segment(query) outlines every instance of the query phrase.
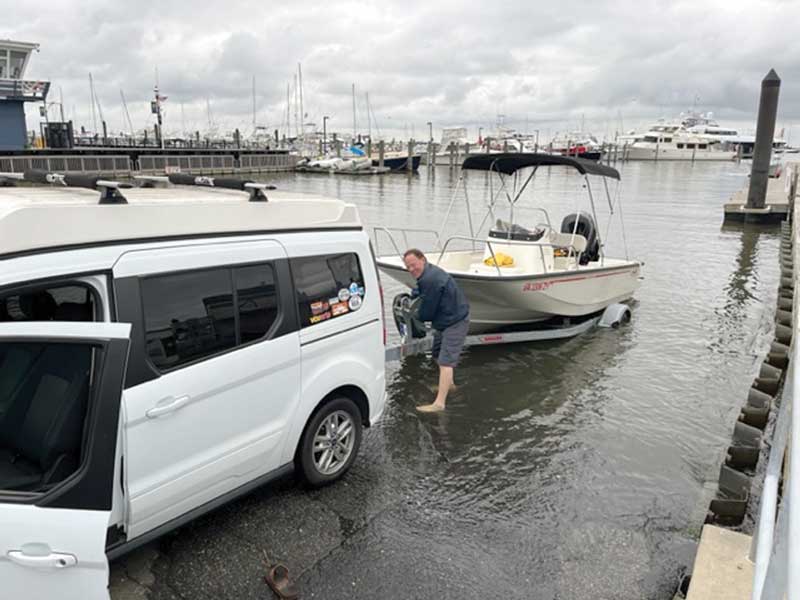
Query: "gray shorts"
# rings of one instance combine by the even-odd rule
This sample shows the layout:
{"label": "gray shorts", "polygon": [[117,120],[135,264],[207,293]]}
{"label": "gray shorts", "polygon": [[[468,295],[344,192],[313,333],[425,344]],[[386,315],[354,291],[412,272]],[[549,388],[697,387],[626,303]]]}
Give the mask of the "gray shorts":
{"label": "gray shorts", "polygon": [[465,319],[454,324],[442,331],[434,330],[433,341],[432,356],[440,366],[456,367],[464,345],[466,336],[469,328],[469,317]]}

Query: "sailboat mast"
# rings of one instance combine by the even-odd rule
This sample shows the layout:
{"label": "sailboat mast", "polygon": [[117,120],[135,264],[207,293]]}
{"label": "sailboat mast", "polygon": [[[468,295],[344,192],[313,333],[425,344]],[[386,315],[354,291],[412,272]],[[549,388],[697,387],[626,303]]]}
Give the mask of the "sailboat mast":
{"label": "sailboat mast", "polygon": [[256,126],[256,82],[255,75],[253,75],[252,82],[252,109],[253,107],[252,114],[252,123],[254,131]]}
{"label": "sailboat mast", "polygon": [[93,132],[97,134],[97,125],[95,109],[95,98],[94,91],[93,80],[91,72],[89,72],[90,98],[90,102],[91,114],[93,125]]}
{"label": "sailboat mast", "polygon": [[126,100],[122,89],[120,89],[120,94],[128,125],[132,138],[135,138],[135,134],[131,119],[129,113]]}
{"label": "sailboat mast", "polygon": [[287,139],[291,138],[291,134],[290,103],[290,84],[291,83],[287,82],[286,97],[286,135]]}
{"label": "sailboat mast", "polygon": [[355,142],[357,135],[356,109],[355,90],[355,85],[353,82],[352,87],[352,97],[353,119],[353,141]]}
{"label": "sailboat mast", "polygon": [[304,124],[305,116],[303,104],[303,93],[302,74],[301,65],[298,61],[298,69],[299,91],[300,118],[301,133],[300,131],[301,138],[304,134]]}
{"label": "sailboat mast", "polygon": [[371,134],[371,121],[369,109],[369,96],[368,92],[365,92],[365,104],[367,109],[368,131],[368,138],[371,142],[372,137]]}
{"label": "sailboat mast", "polygon": [[299,129],[298,108],[299,103],[298,100],[298,96],[297,73],[294,76],[294,91],[293,95],[294,109],[295,135],[298,136],[300,128]]}

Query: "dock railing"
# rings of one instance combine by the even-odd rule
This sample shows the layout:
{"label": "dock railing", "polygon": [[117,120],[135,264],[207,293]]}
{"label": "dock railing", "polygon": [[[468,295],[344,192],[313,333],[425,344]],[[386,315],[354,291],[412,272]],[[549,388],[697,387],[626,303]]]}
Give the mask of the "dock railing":
{"label": "dock railing", "polygon": [[78,155],[44,156],[6,156],[0,157],[0,172],[21,173],[28,170],[41,170],[60,173],[102,173],[113,176],[130,174],[131,168],[131,162],[129,156],[115,155]]}
{"label": "dock railing", "polygon": [[[749,557],[754,563],[752,600],[800,600],[800,485],[800,456],[793,456],[800,443],[800,407],[796,407],[797,397],[800,392],[800,369],[795,368],[800,354],[798,350],[798,323],[794,322],[789,367],[774,428],[771,446],[764,481],[755,533],[753,537]],[[800,286],[795,282],[793,300],[794,306],[793,315],[797,315],[800,293]],[[796,264],[800,243],[794,238],[793,250]]]}

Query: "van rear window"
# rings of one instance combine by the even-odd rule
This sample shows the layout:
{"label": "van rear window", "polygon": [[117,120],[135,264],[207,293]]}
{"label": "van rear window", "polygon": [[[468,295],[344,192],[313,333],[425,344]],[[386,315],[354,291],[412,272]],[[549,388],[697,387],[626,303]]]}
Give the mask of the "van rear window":
{"label": "van rear window", "polygon": [[355,253],[342,253],[290,259],[297,297],[301,327],[305,327],[354,312],[361,308],[366,292],[364,285],[364,280],[358,257]]}

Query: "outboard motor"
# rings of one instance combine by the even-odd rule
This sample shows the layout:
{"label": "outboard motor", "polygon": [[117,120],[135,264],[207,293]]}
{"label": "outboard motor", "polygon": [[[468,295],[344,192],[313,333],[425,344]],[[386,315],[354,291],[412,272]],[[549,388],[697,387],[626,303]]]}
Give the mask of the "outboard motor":
{"label": "outboard motor", "polygon": [[563,219],[561,226],[561,233],[570,234],[575,233],[584,237],[587,241],[587,245],[585,251],[581,254],[580,264],[584,265],[589,262],[598,260],[600,247],[597,235],[597,227],[592,217],[585,213],[581,212],[568,215]]}
{"label": "outboard motor", "polygon": [[414,338],[424,338],[427,334],[427,329],[425,325],[418,317],[418,312],[422,298],[412,298],[410,294],[406,293],[402,293],[394,297],[392,304],[392,310],[395,323],[398,331],[405,341]]}

